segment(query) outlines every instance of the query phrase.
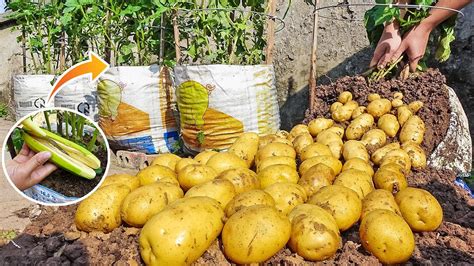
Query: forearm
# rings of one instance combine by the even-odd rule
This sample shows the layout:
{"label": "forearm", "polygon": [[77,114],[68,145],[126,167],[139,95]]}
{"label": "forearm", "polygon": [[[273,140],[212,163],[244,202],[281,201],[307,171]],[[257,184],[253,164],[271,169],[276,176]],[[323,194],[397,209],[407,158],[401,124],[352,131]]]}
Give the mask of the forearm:
{"label": "forearm", "polygon": [[[441,23],[456,13],[456,12],[448,10],[432,8],[430,12],[430,16],[429,16],[421,22],[421,24],[431,30],[437,27]],[[441,0],[435,5],[438,7],[444,7],[459,10],[468,5],[473,0]]]}

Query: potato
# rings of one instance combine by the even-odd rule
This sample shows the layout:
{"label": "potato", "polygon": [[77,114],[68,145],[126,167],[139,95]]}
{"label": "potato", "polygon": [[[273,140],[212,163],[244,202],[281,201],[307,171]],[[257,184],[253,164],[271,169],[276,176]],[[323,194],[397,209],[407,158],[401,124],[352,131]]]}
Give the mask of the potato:
{"label": "potato", "polygon": [[412,115],[406,122],[402,127],[399,138],[402,143],[411,142],[418,144],[422,143],[425,131],[425,125],[421,118],[420,117],[416,115]]}
{"label": "potato", "polygon": [[282,164],[278,164],[269,166],[262,170],[257,174],[257,177],[260,181],[261,188],[263,189],[275,183],[284,182],[297,183],[299,179],[298,171],[290,166]]}
{"label": "potato", "polygon": [[390,112],[392,106],[390,100],[383,98],[379,99],[377,99],[370,102],[367,107],[367,112],[373,116],[375,118],[381,117],[383,115]]}
{"label": "potato", "polygon": [[407,181],[403,173],[390,169],[386,167],[380,167],[376,172],[373,179],[374,184],[377,189],[384,189],[394,194],[404,189],[408,186]]}
{"label": "potato", "polygon": [[400,148],[400,144],[398,142],[395,142],[388,144],[376,150],[376,151],[372,153],[371,159],[374,164],[379,165],[382,161],[383,157],[390,151],[395,149],[399,149]]}
{"label": "potato", "polygon": [[206,165],[212,168],[219,174],[227,170],[231,169],[244,168],[248,168],[247,165],[246,161],[240,158],[236,155],[230,152],[222,152],[214,155],[207,161]]}
{"label": "potato", "polygon": [[310,158],[302,162],[299,168],[299,171],[300,175],[304,175],[308,169],[316,165],[321,163],[331,168],[333,171],[335,175],[339,174],[342,168],[342,163],[338,160],[332,156],[327,156],[321,155],[323,156],[318,156]]}
{"label": "potato", "polygon": [[182,265],[191,264],[201,256],[218,237],[223,227],[224,212],[217,201],[208,197],[191,197],[180,199],[169,205],[163,210],[151,218],[144,226],[140,233],[139,239],[140,253],[142,258],[146,265]]}
{"label": "potato", "polygon": [[371,178],[366,172],[354,169],[350,169],[340,173],[336,178],[333,184],[336,185],[340,185],[351,189],[356,192],[360,199],[364,199],[365,196],[374,190],[374,186]]}
{"label": "potato", "polygon": [[366,109],[366,107],[364,106],[360,106],[356,108],[353,112],[351,118],[354,119],[361,115],[361,114],[365,113]]}
{"label": "potato", "polygon": [[307,199],[306,193],[304,188],[300,185],[287,182],[280,183],[276,183],[270,186],[265,188],[264,191],[271,195],[275,202],[275,206],[278,211],[285,215],[286,215],[296,206],[304,203]]}
{"label": "potato", "polygon": [[225,256],[235,263],[240,264],[260,263],[266,261],[284,247],[290,238],[291,228],[291,224],[286,216],[278,212],[274,207],[259,205],[246,208],[234,214],[226,223],[222,232],[222,239]]}
{"label": "potato", "polygon": [[247,167],[250,168],[254,164],[254,160],[258,149],[259,138],[258,134],[252,132],[248,132],[242,134],[231,146],[228,151],[235,154],[242,159],[247,163]]}
{"label": "potato", "polygon": [[413,114],[417,113],[423,106],[423,102],[419,101],[414,101],[409,104],[408,103],[408,107]]}
{"label": "potato", "polygon": [[125,185],[131,189],[129,190],[134,190],[140,186],[140,181],[138,177],[132,175],[126,174],[113,174],[115,175],[110,175],[105,178],[100,187],[104,187],[113,184],[120,184]]}
{"label": "potato", "polygon": [[269,166],[278,164],[282,164],[287,165],[295,169],[297,168],[295,158],[290,157],[286,156],[271,156],[273,157],[268,157],[260,161],[256,169],[257,173]]}
{"label": "potato", "polygon": [[177,173],[183,169],[187,166],[193,164],[201,164],[195,160],[191,158],[183,158],[177,162],[174,170],[175,170],[176,174]]}
{"label": "potato", "polygon": [[343,92],[339,94],[338,99],[337,101],[343,103],[343,104],[347,103],[347,102],[352,100],[352,96],[351,92],[347,91],[343,91]]}
{"label": "potato", "polygon": [[343,148],[343,156],[345,160],[349,160],[353,158],[359,158],[367,162],[369,161],[369,155],[366,149],[364,144],[362,142],[354,140],[349,140],[344,143]]}
{"label": "potato", "polygon": [[344,105],[336,109],[332,112],[331,116],[333,120],[339,122],[343,122],[347,121],[351,118],[352,114],[352,113],[355,109],[355,108],[353,109],[349,107]]}
{"label": "potato", "polygon": [[367,99],[368,99],[369,102],[371,102],[375,100],[381,99],[381,96],[379,94],[375,93],[370,93],[372,94],[369,94]]}
{"label": "potato", "polygon": [[222,172],[216,179],[225,179],[230,181],[234,186],[236,194],[239,194],[251,190],[260,188],[260,182],[257,177],[256,173],[249,169],[245,168],[240,168],[236,169],[232,169]]}
{"label": "potato", "polygon": [[339,229],[343,231],[348,229],[359,220],[361,213],[362,205],[361,201],[356,192],[343,186],[335,185],[331,185],[322,188],[309,198],[308,203],[317,205],[330,212],[335,219]]}
{"label": "potato", "polygon": [[202,184],[208,181],[213,180],[217,177],[218,173],[211,167],[206,165],[196,164],[194,165],[188,165],[178,173],[178,180],[181,187],[186,191],[193,187],[197,185]]}
{"label": "potato", "polygon": [[407,143],[402,144],[401,148],[407,153],[411,160],[411,163],[412,167],[421,168],[425,168],[426,166],[427,161],[425,153],[423,149],[418,144],[410,142],[405,142]]}
{"label": "potato", "polygon": [[316,142],[309,145],[302,150],[299,156],[301,161],[314,157],[324,155],[328,156],[332,156],[331,150],[326,145],[319,143]]}
{"label": "potato", "polygon": [[440,204],[432,194],[425,190],[417,188],[408,187],[396,194],[395,199],[400,208],[401,214],[412,230],[417,232],[428,231],[434,231],[441,225],[443,218],[443,211]]}
{"label": "potato", "polygon": [[336,129],[332,129],[336,127],[332,127],[330,128],[325,130],[321,132],[317,135],[316,140],[317,142],[326,145],[328,145],[328,143],[336,141],[341,141],[342,143],[342,136],[339,135],[338,132],[335,132]]}
{"label": "potato", "polygon": [[122,220],[128,224],[135,227],[142,227],[149,219],[162,210],[169,204],[183,197],[183,191],[177,186],[173,184],[161,182],[153,183],[138,188],[127,195],[122,203],[121,212]]}
{"label": "potato", "polygon": [[386,141],[387,137],[384,131],[380,129],[372,129],[368,131],[362,136],[361,142],[367,147],[373,148],[378,148],[386,144]]}
{"label": "potato", "polygon": [[333,126],[325,130],[327,132],[332,132],[336,134],[341,140],[344,135],[344,128],[338,125],[334,125],[336,126]]}
{"label": "potato", "polygon": [[393,108],[397,108],[403,105],[404,104],[402,100],[400,99],[393,99],[391,102]]}
{"label": "potato", "polygon": [[330,108],[330,112],[333,113],[339,108],[343,106],[344,104],[341,103],[336,101],[337,102],[333,102],[335,103],[331,104]]}
{"label": "potato", "polygon": [[296,153],[293,147],[287,144],[274,142],[267,145],[258,151],[257,154],[255,163],[258,165],[260,161],[266,158],[274,156],[286,156],[294,158],[296,158]]}
{"label": "potato", "polygon": [[153,183],[159,181],[165,181],[170,182],[178,185],[176,173],[174,171],[167,167],[160,165],[154,165],[145,168],[141,170],[137,173],[137,177],[139,178],[141,186]]}
{"label": "potato", "polygon": [[332,119],[320,118],[316,118],[309,122],[308,125],[309,133],[314,137],[316,137],[318,133],[333,126],[334,125],[334,121]]}
{"label": "potato", "polygon": [[289,139],[292,143],[296,137],[303,133],[310,133],[308,126],[303,124],[298,124],[293,127],[289,133],[288,138],[287,136],[288,141]]}
{"label": "potato", "polygon": [[389,191],[382,189],[376,189],[368,194],[362,201],[362,211],[361,220],[371,212],[375,210],[383,209],[384,210],[388,210],[393,212],[400,216],[402,215],[393,195]]}
{"label": "potato", "polygon": [[347,128],[345,134],[347,139],[350,140],[357,140],[361,138],[372,126],[374,122],[374,119],[372,115],[364,113],[360,115],[353,120],[351,122]]}
{"label": "potato", "polygon": [[259,138],[259,143],[258,150],[262,149],[264,147],[269,144],[274,142],[288,144],[286,145],[292,146],[292,142],[290,141],[285,137],[278,136],[274,134],[270,134]]}
{"label": "potato", "polygon": [[350,169],[354,169],[359,170],[364,172],[371,177],[374,175],[374,171],[370,164],[362,159],[358,158],[353,158],[351,159],[346,161],[343,166],[342,168],[342,172],[346,171]]}
{"label": "potato", "polygon": [[395,92],[393,95],[393,98],[396,99],[401,99],[399,100],[403,99],[403,93],[399,92]]}
{"label": "potato", "polygon": [[160,154],[156,156],[156,158],[152,161],[151,165],[161,165],[169,168],[174,171],[175,169],[176,164],[180,159],[181,161],[181,157],[171,153],[163,153],[165,154]]}
{"label": "potato", "polygon": [[414,236],[410,228],[400,216],[389,210],[375,210],[366,215],[360,224],[359,233],[363,247],[379,259],[383,264],[396,264],[405,262],[410,258],[415,248],[415,241]]}
{"label": "potato", "polygon": [[125,197],[130,193],[130,189],[128,186],[120,184],[112,184],[98,189],[88,197],[81,202],[80,203],[76,211],[74,221],[76,226],[79,230],[89,232],[96,231],[109,232],[120,226],[121,222],[120,208]]}
{"label": "potato", "polygon": [[290,133],[284,130],[278,130],[275,134],[277,137],[287,139]]}
{"label": "potato", "polygon": [[234,186],[229,180],[225,179],[215,179],[195,186],[190,189],[186,192],[185,197],[207,196],[214,199],[218,201],[221,206],[224,210],[227,205],[233,198],[236,194]]}
{"label": "potato", "polygon": [[295,252],[307,260],[314,261],[319,261],[327,259],[333,256],[336,252],[341,244],[341,239],[338,227],[336,222],[329,212],[318,206],[310,204],[303,204],[295,207],[290,214],[292,225],[291,236],[288,245],[293,252]]}
{"label": "potato", "polygon": [[227,205],[225,209],[226,217],[230,217],[237,212],[245,208],[256,205],[261,205],[274,206],[275,202],[272,196],[263,190],[259,190],[255,189],[257,190],[252,190],[236,195]]}
{"label": "potato", "polygon": [[405,173],[409,173],[411,168],[411,160],[409,156],[404,150],[400,149],[394,149],[387,153],[384,157],[380,166],[381,167],[388,164],[394,163],[399,165],[403,168]]}
{"label": "potato", "polygon": [[218,154],[218,152],[213,150],[206,150],[197,154],[194,158],[195,161],[201,164],[206,165],[208,161],[213,155]]}
{"label": "potato", "polygon": [[312,196],[316,192],[321,188],[327,186],[331,185],[333,180],[334,180],[335,176],[331,168],[323,164],[317,164],[309,169],[303,176],[299,179],[298,184],[303,187],[308,197]]}
{"label": "potato", "polygon": [[314,142],[312,136],[308,133],[303,133],[299,135],[293,140],[293,147],[294,147],[297,154],[300,154],[304,148],[305,148]]}
{"label": "potato", "polygon": [[339,141],[329,142],[327,145],[330,150],[333,157],[337,159],[340,159],[342,152],[343,145],[343,141],[341,140],[337,140]]}
{"label": "potato", "polygon": [[413,114],[407,105],[403,105],[397,108],[397,115],[398,121],[400,125],[401,126],[405,125],[404,124]]}
{"label": "potato", "polygon": [[390,114],[386,114],[382,116],[381,116],[378,121],[378,127],[384,131],[389,137],[393,137],[397,134],[400,127],[399,123],[397,119],[394,115]]}

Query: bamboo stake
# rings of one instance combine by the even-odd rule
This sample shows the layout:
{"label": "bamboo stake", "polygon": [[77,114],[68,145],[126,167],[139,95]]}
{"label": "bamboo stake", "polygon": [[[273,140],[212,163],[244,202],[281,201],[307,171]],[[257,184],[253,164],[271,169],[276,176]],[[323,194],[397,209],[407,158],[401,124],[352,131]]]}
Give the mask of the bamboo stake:
{"label": "bamboo stake", "polygon": [[179,43],[180,42],[179,35],[179,30],[177,20],[178,15],[178,11],[176,10],[174,13],[172,21],[173,21],[174,39],[175,45],[176,61],[177,65],[180,61],[181,57],[181,53]]}
{"label": "bamboo stake", "polygon": [[317,41],[318,19],[318,14],[316,10],[318,6],[319,0],[315,0],[315,10],[314,14],[312,43],[311,58],[310,66],[309,89],[309,106],[310,112],[313,112],[315,108],[314,104],[316,93],[316,61]]}
{"label": "bamboo stake", "polygon": [[272,17],[268,19],[267,26],[267,37],[266,58],[266,64],[272,64],[273,58],[274,39],[275,31],[275,21],[273,17],[274,16],[275,16],[276,10],[276,1],[274,0],[269,0],[268,3],[269,15],[272,16]]}
{"label": "bamboo stake", "polygon": [[65,32],[62,32],[61,36],[60,45],[59,64],[59,68],[58,66],[59,72],[60,72],[64,71],[65,67]]}
{"label": "bamboo stake", "polygon": [[27,70],[26,50],[26,34],[25,29],[22,29],[22,55],[23,69],[23,73],[26,74]]}
{"label": "bamboo stake", "polygon": [[164,20],[165,13],[162,13],[160,17],[160,39],[159,64],[160,66],[163,65],[164,59],[164,34],[165,18]]}

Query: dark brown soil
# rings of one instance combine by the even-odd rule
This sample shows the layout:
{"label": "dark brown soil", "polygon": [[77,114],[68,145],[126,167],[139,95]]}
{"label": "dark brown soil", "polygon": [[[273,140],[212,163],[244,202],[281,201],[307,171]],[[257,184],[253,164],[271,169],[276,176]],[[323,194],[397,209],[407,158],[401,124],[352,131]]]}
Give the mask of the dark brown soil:
{"label": "dark brown soil", "polygon": [[364,77],[360,76],[344,77],[328,85],[321,85],[316,88],[315,111],[312,113],[307,111],[303,123],[307,123],[313,119],[319,117],[330,117],[329,106],[335,102],[339,94],[343,91],[350,91],[353,95],[353,99],[362,105],[367,105],[367,95],[371,93],[377,93],[386,98],[393,99],[393,93],[398,91],[404,93],[403,102],[409,103],[415,100],[423,101],[424,105],[417,114],[425,121],[426,129],[424,140],[422,146],[427,153],[431,154],[434,149],[443,139],[449,126],[450,112],[448,92],[444,85],[446,81],[445,77],[436,69],[431,69],[426,72],[415,77],[412,77],[404,81],[396,79],[387,81],[383,80],[368,84]]}
{"label": "dark brown soil", "polygon": [[104,172],[106,168],[108,161],[107,155],[107,151],[103,149],[99,149],[99,151],[95,154],[100,160],[103,171],[91,180],[78,176],[60,168],[54,172],[40,183],[40,184],[53,190],[65,196],[70,197],[77,197],[79,198],[87,194],[95,188],[98,184],[102,178]]}

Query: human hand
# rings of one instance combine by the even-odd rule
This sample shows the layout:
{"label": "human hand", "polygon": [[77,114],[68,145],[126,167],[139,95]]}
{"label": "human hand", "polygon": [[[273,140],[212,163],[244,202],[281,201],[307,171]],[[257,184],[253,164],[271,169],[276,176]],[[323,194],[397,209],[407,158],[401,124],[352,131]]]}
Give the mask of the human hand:
{"label": "human hand", "polygon": [[397,22],[393,22],[386,25],[383,32],[381,37],[374,52],[374,54],[369,66],[372,67],[376,66],[379,68],[384,68],[387,64],[392,59],[393,55],[399,47],[402,41],[400,34],[399,29]]}
{"label": "human hand", "polygon": [[50,163],[46,163],[51,156],[51,152],[41,152],[36,154],[32,151],[29,148],[25,143],[18,154],[18,155],[6,164],[7,174],[18,189],[23,190],[27,189],[40,182],[57,168],[54,164]]}

